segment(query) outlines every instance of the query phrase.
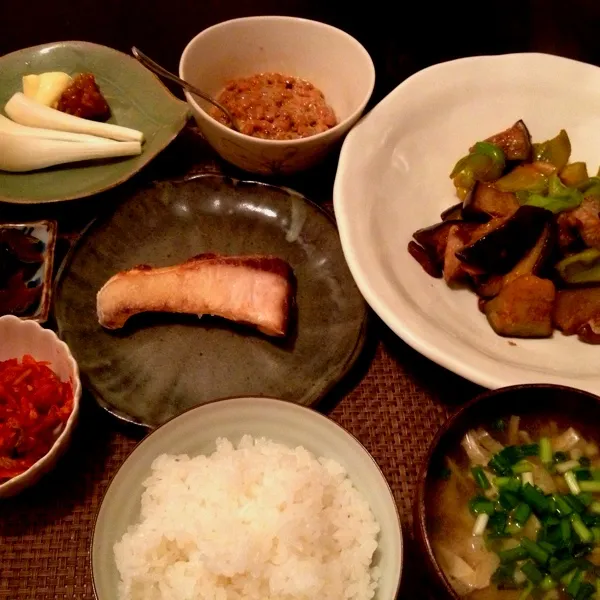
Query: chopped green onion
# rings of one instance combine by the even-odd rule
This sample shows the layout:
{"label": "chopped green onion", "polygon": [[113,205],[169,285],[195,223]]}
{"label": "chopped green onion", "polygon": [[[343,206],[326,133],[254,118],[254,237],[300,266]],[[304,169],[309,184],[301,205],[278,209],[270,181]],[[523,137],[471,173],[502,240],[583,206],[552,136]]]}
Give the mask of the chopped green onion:
{"label": "chopped green onion", "polygon": [[577,565],[577,561],[570,557],[560,561],[554,565],[550,567],[550,573],[554,579],[560,579],[562,582],[562,577],[569,573],[574,571]]}
{"label": "chopped green onion", "polygon": [[600,493],[600,481],[596,481],[592,480],[593,481],[580,481],[579,484],[580,490],[584,492]]}
{"label": "chopped green onion", "polygon": [[546,437],[541,437],[539,444],[539,455],[540,459],[543,464],[548,466],[553,463],[553,456],[551,443],[550,438]]}
{"label": "chopped green onion", "polygon": [[575,496],[570,494],[563,496],[566,501],[570,504],[574,511],[581,513],[585,511],[585,505]]}
{"label": "chopped green onion", "polygon": [[585,507],[589,507],[593,500],[593,496],[592,493],[588,492],[583,492],[578,495],[578,499]]}
{"label": "chopped green onion", "polygon": [[493,456],[488,463],[488,467],[495,473],[500,476],[508,476],[512,474],[511,465],[507,460],[498,453]]}
{"label": "chopped green onion", "polygon": [[571,506],[564,498],[564,497],[558,494],[553,494],[552,497],[554,501],[556,513],[561,517],[565,517],[569,515],[573,512],[573,508]]}
{"label": "chopped green onion", "polygon": [[571,460],[557,464],[555,468],[558,473],[562,474],[580,466],[579,461],[575,460]]}
{"label": "chopped green onion", "polygon": [[480,466],[474,466],[471,470],[473,476],[476,483],[481,489],[486,490],[490,489],[491,485],[482,467]]}
{"label": "chopped green onion", "polygon": [[484,513],[480,513],[476,518],[472,533],[473,536],[482,536],[484,533],[488,523],[489,519],[489,515]]}
{"label": "chopped green onion", "polygon": [[496,537],[506,537],[506,529],[508,521],[507,513],[503,512],[496,511],[493,515],[490,516],[488,527],[490,530],[489,536],[493,538]]}
{"label": "chopped green onion", "polygon": [[522,460],[515,464],[512,468],[512,472],[515,474],[521,474],[527,472],[532,472],[534,469],[534,465],[528,461]]}
{"label": "chopped green onion", "polygon": [[523,590],[518,599],[519,600],[527,600],[530,596],[534,588],[533,582],[529,581],[526,586]]}
{"label": "chopped green onion", "polygon": [[496,487],[501,488],[506,491],[515,493],[519,492],[521,488],[521,484],[520,480],[516,477],[508,477],[504,476],[494,478],[493,482]]}
{"label": "chopped green onion", "polygon": [[520,543],[523,548],[528,552],[529,556],[541,565],[545,565],[548,561],[550,557],[549,553],[540,546],[535,542],[526,537],[522,538]]}
{"label": "chopped green onion", "polygon": [[576,598],[582,583],[583,572],[581,569],[577,569],[574,575],[571,580],[568,584],[566,592],[573,598]]}
{"label": "chopped green onion", "polygon": [[576,600],[588,600],[594,596],[595,592],[595,587],[591,583],[587,582],[583,582],[580,586],[576,596]]}
{"label": "chopped green onion", "polygon": [[533,473],[531,472],[526,472],[521,475],[523,485],[528,484],[532,486],[534,486],[534,480]]}
{"label": "chopped green onion", "polygon": [[526,549],[522,546],[518,546],[516,547],[498,552],[498,555],[501,563],[504,564],[510,563],[525,559],[529,557],[529,554]]}
{"label": "chopped green onion", "polygon": [[521,452],[524,457],[534,456],[538,456],[539,454],[539,444],[535,443],[531,443],[533,444],[525,444],[521,446]]}
{"label": "chopped green onion", "polygon": [[511,510],[517,506],[520,502],[517,495],[507,491],[502,490],[499,495],[498,499],[499,503],[503,508],[507,510]]}
{"label": "chopped green onion", "polygon": [[522,527],[527,523],[529,519],[532,515],[532,509],[528,504],[521,502],[515,509],[513,513],[513,517],[514,521]]}
{"label": "chopped green onion", "polygon": [[476,496],[471,499],[469,503],[469,507],[471,512],[476,515],[483,514],[491,515],[495,512],[494,504],[492,501],[482,496]]}
{"label": "chopped green onion", "polygon": [[591,470],[593,480],[600,480],[600,469],[596,468]]}
{"label": "chopped green onion", "polygon": [[569,489],[573,495],[578,495],[581,491],[580,486],[573,472],[572,471],[568,471],[563,475]]}
{"label": "chopped green onion", "polygon": [[595,543],[598,544],[600,544],[600,527],[596,526],[594,527],[592,527],[591,530],[593,534]]}
{"label": "chopped green onion", "polygon": [[593,541],[594,537],[592,532],[587,528],[579,514],[575,513],[570,517],[571,524],[575,532],[581,540],[581,541],[585,543],[589,543]]}
{"label": "chopped green onion", "polygon": [[520,569],[534,585],[538,585],[544,580],[544,575],[532,561],[529,561],[521,565]]}
{"label": "chopped green onion", "polygon": [[600,515],[600,501],[594,501],[588,507],[590,512],[597,515]]}
{"label": "chopped green onion", "polygon": [[522,488],[522,496],[525,502],[527,502],[537,513],[546,513],[549,509],[549,499],[537,488],[529,484],[525,484]]}
{"label": "chopped green onion", "polygon": [[561,542],[566,546],[570,542],[571,538],[571,534],[572,530],[570,520],[566,519],[562,519],[560,523],[559,527]]}
{"label": "chopped green onion", "polygon": [[521,525],[524,525],[528,520],[531,514],[531,508],[528,504],[524,503],[520,503],[515,509],[513,515],[514,520]]}
{"label": "chopped green onion", "polygon": [[543,591],[548,591],[557,587],[557,583],[550,575],[546,575],[542,581],[539,586]]}

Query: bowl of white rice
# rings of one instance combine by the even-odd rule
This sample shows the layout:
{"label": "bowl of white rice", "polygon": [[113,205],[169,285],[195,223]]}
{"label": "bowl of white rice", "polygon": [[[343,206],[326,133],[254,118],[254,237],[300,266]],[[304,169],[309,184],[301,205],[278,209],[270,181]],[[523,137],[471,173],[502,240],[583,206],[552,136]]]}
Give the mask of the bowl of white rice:
{"label": "bowl of white rice", "polygon": [[391,600],[398,594],[403,558],[400,520],[392,492],[378,465],[360,442],[331,419],[309,408],[277,399],[244,397],[217,401],[191,409],[160,426],[139,443],[115,475],[103,499],[95,523],[91,553],[93,584],[97,600]]}

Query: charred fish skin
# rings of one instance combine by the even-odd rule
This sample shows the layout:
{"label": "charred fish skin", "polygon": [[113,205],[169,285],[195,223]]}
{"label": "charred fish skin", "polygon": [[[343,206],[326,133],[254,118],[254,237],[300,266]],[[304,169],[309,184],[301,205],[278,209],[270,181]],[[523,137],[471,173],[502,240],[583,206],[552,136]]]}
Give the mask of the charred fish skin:
{"label": "charred fish skin", "polygon": [[240,256],[227,256],[212,254],[202,254],[193,257],[182,263],[166,267],[156,267],[142,265],[117,273],[106,282],[97,294],[97,314],[100,325],[107,329],[121,329],[132,315],[144,312],[168,312],[216,316],[255,327],[264,334],[281,338],[287,334],[291,308],[294,302],[295,291],[293,270],[288,263],[279,257],[258,255]]}

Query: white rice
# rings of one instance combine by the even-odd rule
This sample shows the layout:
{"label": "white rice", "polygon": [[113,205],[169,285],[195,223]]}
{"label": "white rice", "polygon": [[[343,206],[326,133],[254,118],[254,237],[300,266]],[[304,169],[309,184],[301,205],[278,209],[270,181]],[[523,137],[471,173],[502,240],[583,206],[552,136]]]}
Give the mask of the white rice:
{"label": "white rice", "polygon": [[378,568],[372,565],[379,527],[365,499],[353,486],[342,466],[330,459],[317,458],[302,447],[290,448],[266,439],[244,436],[237,448],[227,439],[217,439],[217,450],[211,456],[161,455],[153,462],[151,475],[144,483],[140,521],[131,527],[113,548],[120,577],[119,600],[266,600],[369,600],[374,595],[379,575]]}

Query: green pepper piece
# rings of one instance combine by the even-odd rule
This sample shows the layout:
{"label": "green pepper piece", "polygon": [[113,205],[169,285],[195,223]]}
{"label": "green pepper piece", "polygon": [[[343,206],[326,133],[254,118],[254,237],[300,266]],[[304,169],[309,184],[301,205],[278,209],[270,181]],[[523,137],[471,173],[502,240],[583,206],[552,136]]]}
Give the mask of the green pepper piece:
{"label": "green pepper piece", "polygon": [[526,192],[543,194],[548,190],[548,176],[537,169],[531,164],[524,164],[518,166],[495,182],[494,187],[503,192]]}
{"label": "green pepper piece", "polygon": [[555,267],[560,276],[565,282],[575,284],[583,283],[600,282],[600,250],[594,248],[590,248],[568,257],[558,262]]}
{"label": "green pepper piece", "polygon": [[537,160],[550,163],[560,170],[567,164],[571,153],[571,145],[569,137],[566,131],[562,129],[557,136],[542,143],[537,143],[533,145],[533,152],[534,160]]}
{"label": "green pepper piece", "polygon": [[459,198],[463,199],[473,187],[477,181],[492,181],[501,176],[505,166],[505,157],[503,151],[497,146],[489,142],[477,142],[473,147],[471,152],[467,155],[461,158],[456,164],[450,175],[454,182]]}
{"label": "green pepper piece", "polygon": [[585,162],[575,162],[566,165],[560,172],[559,176],[561,180],[566,186],[573,187],[578,187],[590,180],[587,169],[587,166]]}
{"label": "green pepper piece", "polygon": [[531,194],[524,204],[544,208],[556,214],[565,210],[573,209],[580,205],[583,200],[583,195],[579,190],[565,186],[557,175],[554,174],[549,177],[548,184],[548,195]]}

